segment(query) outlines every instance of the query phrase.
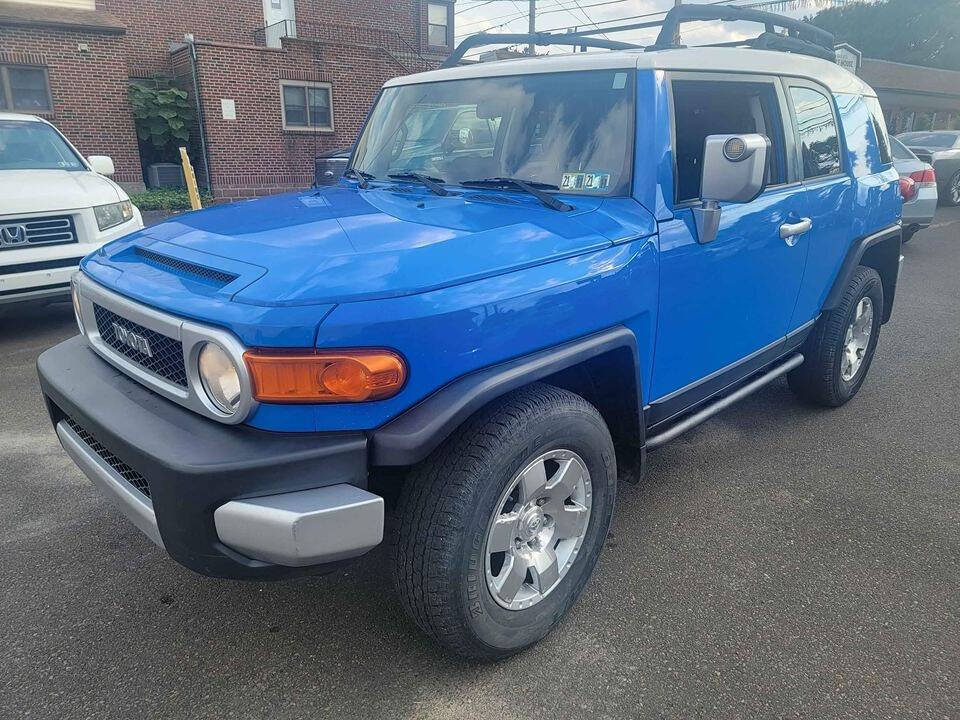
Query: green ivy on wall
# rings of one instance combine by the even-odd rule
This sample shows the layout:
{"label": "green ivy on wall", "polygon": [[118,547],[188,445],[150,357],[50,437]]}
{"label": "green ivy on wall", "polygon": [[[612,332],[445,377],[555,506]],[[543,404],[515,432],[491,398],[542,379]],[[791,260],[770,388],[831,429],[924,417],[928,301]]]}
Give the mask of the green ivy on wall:
{"label": "green ivy on wall", "polygon": [[129,87],[129,96],[134,116],[137,135],[142,145],[151,145],[157,156],[176,161],[178,159],[177,148],[188,144],[190,137],[190,127],[192,123],[192,110],[186,92],[175,87],[155,88],[132,83]]}

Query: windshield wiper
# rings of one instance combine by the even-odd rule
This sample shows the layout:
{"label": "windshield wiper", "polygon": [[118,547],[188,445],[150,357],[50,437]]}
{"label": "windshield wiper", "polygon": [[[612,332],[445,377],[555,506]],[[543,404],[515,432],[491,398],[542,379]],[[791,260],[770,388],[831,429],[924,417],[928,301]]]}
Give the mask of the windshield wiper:
{"label": "windshield wiper", "polygon": [[369,181],[377,178],[373,175],[352,167],[343,172],[343,177],[354,177],[356,180],[358,185],[361,189],[365,189],[369,187]]}
{"label": "windshield wiper", "polygon": [[394,173],[388,174],[388,178],[399,180],[414,180],[424,185],[432,192],[437,195],[445,196],[450,194],[442,185],[445,181],[441,178],[433,177],[413,172],[403,172],[401,173]]}
{"label": "windshield wiper", "polygon": [[524,191],[534,196],[547,207],[559,211],[569,211],[575,208],[544,191],[539,188],[559,190],[558,186],[546,183],[502,177],[495,177],[478,180],[466,180],[459,184],[465,187],[488,187],[495,188],[514,187]]}

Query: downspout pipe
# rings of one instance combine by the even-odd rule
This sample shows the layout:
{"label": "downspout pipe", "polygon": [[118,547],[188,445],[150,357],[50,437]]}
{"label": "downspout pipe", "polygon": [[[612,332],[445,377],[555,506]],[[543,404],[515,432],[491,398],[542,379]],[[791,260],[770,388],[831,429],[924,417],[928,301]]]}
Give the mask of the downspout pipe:
{"label": "downspout pipe", "polygon": [[201,149],[201,153],[203,158],[204,176],[206,190],[212,192],[210,177],[209,162],[205,134],[205,127],[204,116],[202,106],[199,79],[197,69],[197,60],[196,47],[192,35],[187,34],[184,39],[190,47],[191,65],[197,116],[197,125],[199,130]]}

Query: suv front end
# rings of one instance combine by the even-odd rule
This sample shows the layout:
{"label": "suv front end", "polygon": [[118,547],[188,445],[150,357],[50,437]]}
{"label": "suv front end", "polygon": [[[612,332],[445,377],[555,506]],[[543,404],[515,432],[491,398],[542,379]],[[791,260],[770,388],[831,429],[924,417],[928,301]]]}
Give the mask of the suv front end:
{"label": "suv front end", "polygon": [[[0,305],[29,301],[65,298],[69,291],[71,275],[75,272],[82,257],[111,241],[143,227],[142,215],[119,186],[94,170],[90,160],[84,158],[51,123],[36,117],[11,113],[0,113]],[[112,161],[103,156],[91,159],[101,164],[103,172],[112,172]]]}

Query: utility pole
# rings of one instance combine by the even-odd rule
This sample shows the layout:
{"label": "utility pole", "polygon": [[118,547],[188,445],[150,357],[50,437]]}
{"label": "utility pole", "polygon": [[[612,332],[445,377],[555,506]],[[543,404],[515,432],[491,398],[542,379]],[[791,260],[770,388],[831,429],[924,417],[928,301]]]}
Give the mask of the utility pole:
{"label": "utility pole", "polygon": [[[531,35],[535,33],[536,19],[535,20],[536,12],[536,0],[529,0],[529,6],[528,29]],[[527,54],[533,56],[536,52],[536,45],[532,42],[528,45]]]}
{"label": "utility pole", "polygon": [[[674,46],[678,46],[681,44],[680,29],[679,23],[675,28],[674,35],[672,42]],[[680,7],[682,3],[682,0],[675,0],[675,7]]]}

